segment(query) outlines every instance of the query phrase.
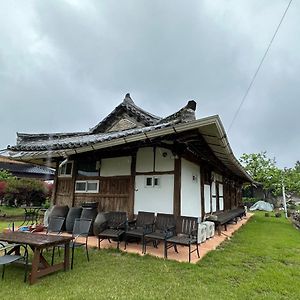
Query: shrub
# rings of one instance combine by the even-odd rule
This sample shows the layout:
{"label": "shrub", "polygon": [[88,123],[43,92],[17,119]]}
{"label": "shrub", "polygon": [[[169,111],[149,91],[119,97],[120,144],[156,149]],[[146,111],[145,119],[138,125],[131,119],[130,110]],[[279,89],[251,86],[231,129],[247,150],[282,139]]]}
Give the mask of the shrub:
{"label": "shrub", "polygon": [[10,206],[30,205],[39,206],[45,202],[46,198],[48,192],[44,185],[44,183],[36,180],[30,179],[17,179],[13,178],[8,180],[5,192],[4,197],[5,202]]}
{"label": "shrub", "polygon": [[267,211],[265,214],[265,217],[269,217],[270,215]]}
{"label": "shrub", "polygon": [[258,201],[256,198],[247,197],[243,197],[242,199],[243,205],[247,206],[248,208],[252,206],[252,205]]}
{"label": "shrub", "polygon": [[0,172],[0,180],[6,180],[14,177],[13,176],[12,174],[5,170],[1,169]]}
{"label": "shrub", "polygon": [[277,212],[276,214],[275,212],[275,217],[277,218],[281,217],[281,213]]}
{"label": "shrub", "polygon": [[0,181],[0,198],[1,200],[4,195],[6,188],[6,182],[4,181]]}

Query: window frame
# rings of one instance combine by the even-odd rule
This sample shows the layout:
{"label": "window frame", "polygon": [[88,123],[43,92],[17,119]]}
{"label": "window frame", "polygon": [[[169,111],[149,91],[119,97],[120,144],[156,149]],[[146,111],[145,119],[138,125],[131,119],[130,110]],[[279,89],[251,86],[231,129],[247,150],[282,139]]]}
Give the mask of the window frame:
{"label": "window frame", "polygon": [[[161,176],[153,175],[151,176],[145,176],[144,179],[144,184],[145,188],[160,188],[161,186]],[[148,179],[151,179],[151,185],[146,184],[148,183]],[[156,181],[159,184],[155,184]]]}
{"label": "window frame", "polygon": [[[99,193],[99,180],[76,180],[75,183],[75,191],[73,192],[78,193]],[[97,186],[96,190],[87,190],[88,184],[89,183],[96,183],[97,185]],[[83,190],[76,190],[77,184],[78,183],[85,183],[85,188],[84,192]]]}
{"label": "window frame", "polygon": [[[65,163],[60,166],[59,165],[58,172],[58,177],[72,177],[73,173],[74,165],[74,161],[66,161]],[[70,164],[71,164],[71,169],[70,174],[62,174],[61,171],[64,165],[65,167],[66,165],[66,169],[64,170],[67,170],[67,165]]]}

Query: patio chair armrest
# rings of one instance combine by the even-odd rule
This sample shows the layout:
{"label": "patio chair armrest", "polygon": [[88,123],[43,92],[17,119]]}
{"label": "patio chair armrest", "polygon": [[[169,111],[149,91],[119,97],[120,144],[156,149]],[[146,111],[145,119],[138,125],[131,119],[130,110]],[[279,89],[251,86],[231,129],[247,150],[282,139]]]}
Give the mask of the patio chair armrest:
{"label": "patio chair armrest", "polygon": [[125,221],[120,223],[116,226],[116,230],[117,229],[127,228],[127,221]]}
{"label": "patio chair armrest", "polygon": [[144,224],[143,228],[144,234],[150,233],[154,231],[154,223],[147,223],[149,224]]}
{"label": "patio chair armrest", "polygon": [[135,225],[137,220],[136,219],[128,221],[128,225],[131,226]]}
{"label": "patio chair armrest", "polygon": [[195,237],[197,237],[198,229],[194,229],[190,232],[189,236],[190,238]]}
{"label": "patio chair armrest", "polygon": [[136,228],[136,219],[129,221],[127,221],[127,225],[126,229],[131,229]]}
{"label": "patio chair armrest", "polygon": [[21,244],[11,243],[13,244],[5,243],[1,241],[0,244],[0,251],[5,251],[6,253],[6,251],[18,246],[22,246]]}
{"label": "patio chair armrest", "polygon": [[163,231],[165,233],[171,233],[169,232],[175,233],[176,229],[176,226],[166,226]]}

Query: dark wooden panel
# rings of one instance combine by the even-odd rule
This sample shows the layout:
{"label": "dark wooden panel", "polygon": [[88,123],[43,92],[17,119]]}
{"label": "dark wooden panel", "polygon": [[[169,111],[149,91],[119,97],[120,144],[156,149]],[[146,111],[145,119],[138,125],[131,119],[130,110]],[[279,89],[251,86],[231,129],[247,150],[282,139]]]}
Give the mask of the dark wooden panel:
{"label": "dark wooden panel", "polygon": [[133,213],[133,200],[131,195],[132,183],[132,177],[128,176],[124,177],[101,177],[99,180],[99,193],[75,193],[75,197],[74,206],[80,206],[84,202],[98,202],[98,211],[126,211],[131,217]]}
{"label": "dark wooden panel", "polygon": [[57,188],[56,193],[58,195],[68,195],[72,193],[73,186],[72,183],[72,178],[58,178],[57,184]]}
{"label": "dark wooden panel", "polygon": [[73,182],[72,178],[59,178],[58,176],[57,181],[57,186],[55,199],[55,203],[58,205],[67,205],[71,207],[72,206],[73,194]]}
{"label": "dark wooden panel", "polygon": [[175,216],[180,216],[181,212],[181,160],[180,158],[175,160],[174,177],[174,186],[173,205],[173,212]]}

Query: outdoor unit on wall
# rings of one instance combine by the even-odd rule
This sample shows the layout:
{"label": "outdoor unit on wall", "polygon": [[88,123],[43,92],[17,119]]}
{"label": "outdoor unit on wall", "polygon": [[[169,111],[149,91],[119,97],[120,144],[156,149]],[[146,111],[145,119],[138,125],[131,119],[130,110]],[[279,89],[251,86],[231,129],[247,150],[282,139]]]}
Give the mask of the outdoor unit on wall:
{"label": "outdoor unit on wall", "polygon": [[198,235],[197,239],[198,243],[202,243],[206,241],[207,238],[206,225],[204,225],[200,223],[198,225]]}
{"label": "outdoor unit on wall", "polygon": [[206,228],[206,236],[207,240],[208,238],[212,238],[214,236],[215,232],[215,226],[214,222],[206,221],[205,221],[200,224],[203,224]]}

